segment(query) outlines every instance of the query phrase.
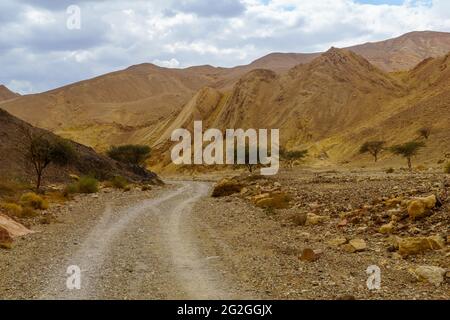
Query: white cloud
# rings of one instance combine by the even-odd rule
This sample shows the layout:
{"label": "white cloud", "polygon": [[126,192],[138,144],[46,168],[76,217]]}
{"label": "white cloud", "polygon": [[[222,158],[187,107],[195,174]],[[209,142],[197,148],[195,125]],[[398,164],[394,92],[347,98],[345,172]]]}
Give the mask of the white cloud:
{"label": "white cloud", "polygon": [[372,5],[359,3],[355,0],[218,0],[213,2],[202,0],[177,0],[93,1],[78,1],[81,9],[82,30],[67,30],[65,5],[71,1],[60,1],[2,0],[0,6],[0,65],[2,69],[0,83],[11,83],[13,79],[22,83],[28,82],[33,85],[19,90],[44,90],[136,64],[150,61],[163,66],[178,67],[208,64],[219,66],[233,66],[250,62],[270,52],[308,52],[325,50],[332,46],[346,46],[369,41],[378,41],[416,30],[450,31],[450,0],[407,1],[402,5]]}
{"label": "white cloud", "polygon": [[153,60],[153,64],[163,67],[170,68],[176,68],[180,66],[180,63],[177,59],[173,58],[169,60],[161,60],[157,59]]}

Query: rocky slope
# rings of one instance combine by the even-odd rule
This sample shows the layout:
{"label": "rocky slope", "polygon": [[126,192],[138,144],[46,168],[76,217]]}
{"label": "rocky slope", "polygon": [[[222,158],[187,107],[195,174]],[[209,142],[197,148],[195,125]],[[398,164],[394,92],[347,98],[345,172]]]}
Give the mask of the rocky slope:
{"label": "rocky slope", "polygon": [[5,86],[4,85],[0,85],[0,101],[3,101],[13,99],[19,96],[19,95],[15,93],[10,90]]}
{"label": "rocky slope", "polygon": [[[29,130],[33,134],[48,134],[49,137],[55,137],[55,135],[44,130],[36,128],[0,109],[0,155],[0,180],[9,179],[17,179],[20,181],[29,181],[34,179],[33,171],[24,159],[26,135]],[[71,143],[77,154],[76,158],[67,167],[57,167],[52,165],[45,171],[44,176],[45,182],[63,182],[69,180],[69,174],[74,174],[83,175],[93,174],[100,179],[105,179],[117,175],[121,175],[127,177],[132,180],[152,180],[156,178],[156,174],[149,172],[138,172],[107,157],[97,154],[93,149],[71,141]]]}

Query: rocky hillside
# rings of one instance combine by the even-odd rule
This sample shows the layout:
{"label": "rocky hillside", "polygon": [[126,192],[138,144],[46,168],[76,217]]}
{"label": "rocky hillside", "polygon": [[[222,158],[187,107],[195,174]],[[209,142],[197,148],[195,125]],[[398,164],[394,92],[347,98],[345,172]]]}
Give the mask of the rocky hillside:
{"label": "rocky hillside", "polygon": [[[307,64],[298,65],[283,75],[278,75],[272,71],[261,69],[248,72],[230,91],[220,91],[213,89],[201,90],[184,108],[160,136],[161,151],[167,155],[163,161],[170,162],[166,152],[168,147],[162,143],[169,140],[172,130],[179,127],[192,128],[192,120],[203,120],[206,126],[224,129],[229,128],[280,128],[281,143],[289,148],[308,148],[313,161],[324,164],[363,160],[358,151],[361,145],[369,139],[384,140],[389,144],[401,143],[416,139],[418,129],[425,126],[433,128],[432,138],[428,142],[428,149],[420,159],[435,162],[443,159],[450,150],[449,138],[450,134],[449,118],[450,112],[448,55],[442,58],[428,59],[410,71],[397,74],[389,74],[374,66],[364,58],[350,51],[333,48]],[[384,153],[384,159],[402,161],[388,153]]]}
{"label": "rocky hillside", "polygon": [[[10,178],[28,181],[34,178],[33,171],[24,159],[26,135],[28,130],[35,134],[47,134],[51,137],[55,137],[55,135],[44,130],[36,128],[0,109],[0,155],[0,179]],[[146,180],[153,180],[158,177],[153,173],[139,170],[134,170],[107,157],[98,154],[93,149],[77,143],[70,141],[76,153],[76,158],[67,167],[61,167],[51,166],[45,171],[44,178],[46,182],[62,182],[69,179],[69,174],[86,175],[94,175],[100,179],[106,179],[116,175],[120,175],[135,181]]]}
{"label": "rocky hillside", "polygon": [[15,93],[10,90],[5,86],[4,85],[0,85],[0,101],[3,101],[13,99],[19,96],[19,95]]}

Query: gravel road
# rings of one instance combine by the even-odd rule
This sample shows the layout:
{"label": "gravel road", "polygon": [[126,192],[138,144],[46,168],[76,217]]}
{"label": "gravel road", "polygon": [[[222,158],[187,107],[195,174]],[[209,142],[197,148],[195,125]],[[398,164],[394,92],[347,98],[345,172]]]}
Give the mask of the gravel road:
{"label": "gravel road", "polygon": [[[70,216],[85,214],[86,221],[75,225],[70,221],[32,236],[36,238],[18,244],[16,249],[6,254],[1,253],[0,258],[5,262],[2,266],[4,272],[0,280],[0,298],[67,299],[225,299],[240,298],[224,278],[220,270],[220,261],[214,257],[203,256],[197,245],[199,240],[191,222],[192,207],[197,201],[208,194],[209,184],[202,182],[177,182],[168,188],[164,188],[152,193],[151,198],[130,194],[117,196],[112,194],[100,195],[99,197],[75,202]],[[81,289],[68,289],[66,283],[69,277],[68,266],[75,266],[81,270]]]}

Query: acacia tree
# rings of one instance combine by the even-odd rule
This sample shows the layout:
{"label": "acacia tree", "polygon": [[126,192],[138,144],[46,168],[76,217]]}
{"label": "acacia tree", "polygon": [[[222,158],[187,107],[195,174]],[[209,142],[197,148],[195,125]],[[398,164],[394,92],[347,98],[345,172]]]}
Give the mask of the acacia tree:
{"label": "acacia tree", "polygon": [[418,133],[420,137],[425,138],[423,139],[428,140],[432,132],[432,128],[430,127],[422,127],[416,132]]}
{"label": "acacia tree", "polygon": [[141,145],[133,145],[129,145],[117,146],[112,146],[107,152],[108,156],[113,159],[120,162],[135,166],[144,166],[145,162],[150,156],[151,152],[151,148],[149,146]]}
{"label": "acacia tree", "polygon": [[416,156],[420,150],[421,148],[425,147],[425,143],[416,141],[410,141],[412,142],[403,143],[405,144],[396,145],[390,148],[391,152],[397,155],[399,155],[407,159],[408,163],[408,166],[409,170],[412,170],[412,157]]}
{"label": "acacia tree", "polygon": [[308,150],[298,150],[288,151],[284,149],[281,149],[280,151],[280,155],[283,160],[287,161],[289,168],[292,168],[295,160],[300,160],[306,157],[308,153]]}
{"label": "acacia tree", "polygon": [[56,137],[52,137],[45,133],[37,135],[32,133],[31,130],[26,130],[26,137],[24,145],[24,151],[25,161],[30,164],[34,169],[36,177],[36,191],[39,192],[41,185],[43,173],[48,167],[52,163],[59,166],[66,166],[75,156],[75,152],[71,144],[66,140]]}
{"label": "acacia tree", "polygon": [[385,141],[368,141],[363,144],[360,149],[360,154],[370,153],[374,158],[375,162],[377,162],[379,154],[384,150]]}

